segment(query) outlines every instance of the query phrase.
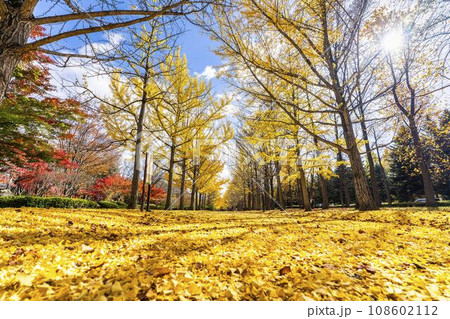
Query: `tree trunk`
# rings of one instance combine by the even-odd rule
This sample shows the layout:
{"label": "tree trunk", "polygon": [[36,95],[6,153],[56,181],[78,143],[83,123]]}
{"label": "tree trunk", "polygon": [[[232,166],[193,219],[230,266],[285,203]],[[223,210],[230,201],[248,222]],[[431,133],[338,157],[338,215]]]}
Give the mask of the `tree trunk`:
{"label": "tree trunk", "polygon": [[145,199],[147,177],[148,163],[148,157],[149,153],[147,151],[145,158],[145,159],[144,173],[142,190],[141,201],[140,209],[141,213],[144,209]]}
{"label": "tree trunk", "polygon": [[0,99],[1,102],[7,90],[15,69],[20,61],[23,52],[20,51],[20,47],[26,44],[31,34],[33,23],[29,20],[35,5],[35,3],[26,11],[30,13],[30,16],[24,16],[21,12],[21,8],[11,8],[11,4],[9,7],[7,12],[0,17]]}
{"label": "tree trunk", "polygon": [[181,168],[182,171],[181,176],[180,194],[179,207],[180,210],[184,210],[184,194],[185,190],[186,172],[186,158],[183,158]]}
{"label": "tree trunk", "polygon": [[251,210],[253,204],[252,201],[253,197],[252,190],[251,180],[248,180],[247,182],[247,186],[249,190],[248,197],[248,199],[247,210]]}
{"label": "tree trunk", "polygon": [[196,188],[197,170],[197,165],[194,165],[193,175],[191,191],[191,197],[190,210],[196,210],[195,201]]}
{"label": "tree trunk", "polygon": [[296,180],[297,188],[297,200],[299,208],[304,208],[304,202],[301,187],[301,182],[299,176]]}
{"label": "tree trunk", "polygon": [[251,209],[253,210],[257,210],[257,203],[258,199],[257,190],[255,186],[254,180],[252,177],[250,183],[251,181],[252,198],[252,204]]}
{"label": "tree trunk", "polygon": [[285,208],[284,195],[283,197],[282,187],[281,176],[280,174],[281,170],[281,166],[278,160],[275,162],[276,172],[276,181],[277,185],[276,189],[277,199],[278,204],[282,207],[280,208],[283,209]]}
{"label": "tree trunk", "polygon": [[129,208],[134,210],[137,206],[138,194],[141,169],[141,159],[142,143],[143,121],[145,109],[145,102],[142,102],[143,106],[141,108],[140,114],[138,119],[137,132],[135,144],[134,165],[132,181]]}
{"label": "tree trunk", "polygon": [[139,188],[139,184],[141,169],[141,162],[142,140],[144,122],[144,118],[147,98],[147,91],[146,89],[148,81],[148,59],[147,57],[146,65],[143,82],[143,86],[141,103],[137,125],[137,129],[135,145],[134,164],[132,181],[130,199],[129,208],[134,210],[137,206],[138,194]]}
{"label": "tree trunk", "polygon": [[[327,188],[327,184],[325,179],[319,172],[319,180],[321,189],[322,201],[322,208],[325,209],[329,208],[329,201]],[[319,144],[317,138],[314,138],[314,143],[316,147],[316,157],[318,158],[320,155]]]}
{"label": "tree trunk", "polygon": [[375,139],[375,144],[377,155],[381,173],[381,179],[382,179],[385,190],[387,201],[390,207],[391,204],[392,206],[392,199],[389,188],[389,184],[384,167],[383,167],[376,138]]}
{"label": "tree trunk", "polygon": [[312,211],[311,207],[309,195],[307,187],[307,182],[304,170],[302,166],[303,165],[298,165],[299,174],[300,188],[303,202],[304,210],[307,211]]}
{"label": "tree trunk", "polygon": [[358,147],[349,110],[341,84],[337,69],[337,62],[333,54],[333,49],[328,37],[328,27],[326,3],[323,1],[323,13],[322,22],[324,33],[324,54],[332,84],[331,88],[334,94],[336,104],[339,108],[340,112],[340,116],[344,137],[352,170],[356,196],[356,201],[358,202],[360,210],[373,210],[377,209],[377,205],[373,199],[365,176],[361,158]]}
{"label": "tree trunk", "polygon": [[416,155],[416,160],[418,161],[422,176],[426,201],[426,205],[430,207],[437,206],[437,201],[436,201],[430,172],[428,166],[425,161],[422,146],[419,135],[418,130],[416,126],[415,120],[412,116],[408,117],[410,130],[412,137]]}
{"label": "tree trunk", "polygon": [[349,159],[351,164],[354,184],[356,197],[356,201],[358,209],[362,211],[373,210],[377,209],[377,206],[374,201],[369,190],[365,176],[363,167],[360,155],[357,147],[353,147],[349,155]]}
{"label": "tree trunk", "polygon": [[258,168],[256,164],[254,166],[255,177],[253,181],[252,179],[253,186],[254,184],[255,198],[255,205],[254,209],[257,210],[258,210],[262,209],[262,205],[261,194],[258,182]]}
{"label": "tree trunk", "polygon": [[270,195],[270,207],[271,209],[275,209],[278,205],[276,203],[275,194],[274,181],[273,176],[271,171],[269,177]]}
{"label": "tree trunk", "polygon": [[199,203],[199,196],[198,189],[196,189],[195,196],[195,206],[197,210],[200,210]]}
{"label": "tree trunk", "polygon": [[356,139],[348,111],[345,107],[341,113],[341,117],[344,135],[348,152],[349,159],[352,170],[353,179],[354,183],[356,198],[358,205],[358,209],[362,211],[373,210],[377,210],[377,205],[373,199],[366,179],[364,170]]}
{"label": "tree trunk", "polygon": [[[292,207],[292,182],[293,181],[289,180],[288,185],[288,193],[287,197],[288,199],[286,201],[286,206],[288,207]],[[290,176],[290,171],[289,174]]]}
{"label": "tree trunk", "polygon": [[271,205],[270,188],[269,177],[268,166],[266,163],[264,166],[264,201],[266,211],[271,209]]}
{"label": "tree trunk", "polygon": [[[338,172],[340,189],[343,193],[345,197],[341,200],[342,206],[349,207],[350,203],[350,197],[348,183],[346,176],[345,169],[345,165],[341,164],[338,167]],[[343,157],[341,152],[339,150],[337,155],[337,159],[338,163],[343,161]],[[345,198],[345,203],[344,201]]]}
{"label": "tree trunk", "polygon": [[299,185],[300,189],[299,190],[299,194],[301,194],[301,199],[303,202],[304,210],[307,211],[312,211],[311,206],[310,199],[307,187],[307,182],[304,170],[302,164],[300,156],[300,149],[298,150],[297,159],[297,168],[299,172]]}
{"label": "tree trunk", "polygon": [[173,143],[170,149],[170,154],[169,171],[168,182],[166,199],[165,208],[166,210],[170,208],[171,206],[172,195],[173,177],[174,170],[175,154],[175,147]]}
{"label": "tree trunk", "polygon": [[369,173],[371,182],[371,186],[373,198],[377,206],[381,206],[380,193],[376,177],[376,174],[374,162],[372,154],[370,147],[368,136],[367,129],[365,121],[364,110],[361,104],[359,104],[359,108],[361,115],[361,124],[362,136],[365,141],[365,146],[366,154],[369,166]]}

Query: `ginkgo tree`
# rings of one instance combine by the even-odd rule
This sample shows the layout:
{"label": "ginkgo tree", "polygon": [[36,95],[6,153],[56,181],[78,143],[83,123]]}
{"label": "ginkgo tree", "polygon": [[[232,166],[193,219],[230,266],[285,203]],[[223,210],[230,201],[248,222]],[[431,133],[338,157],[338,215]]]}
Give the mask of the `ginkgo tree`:
{"label": "ginkgo tree", "polygon": [[[338,150],[347,156],[351,166],[358,205],[361,210],[376,209],[377,205],[374,200],[366,178],[359,148],[361,144],[357,135],[355,106],[353,93],[359,84],[354,72],[358,71],[348,62],[357,57],[353,47],[357,34],[366,18],[368,7],[367,1],[358,1],[358,5],[321,0],[292,2],[288,1],[267,1],[244,0],[234,1],[227,6],[216,6],[209,15],[202,16],[201,26],[221,45],[215,52],[225,58],[230,66],[229,72],[236,87],[246,94],[251,95],[282,110],[305,132],[314,138],[319,143]],[[329,129],[337,125],[343,135],[345,144],[336,143]],[[376,98],[387,89],[381,88],[365,96],[363,103],[368,103]],[[295,88],[300,96],[293,99],[291,93]],[[312,103],[303,103],[307,93]],[[366,69],[372,60],[368,60],[362,69]],[[337,115],[338,123],[333,122],[333,115]],[[302,116],[294,116],[294,110]]]}
{"label": "ginkgo tree", "polygon": [[[157,150],[156,158],[167,158],[167,164],[165,168],[168,174],[167,181],[167,198],[165,206],[167,210],[172,205],[172,191],[176,164],[182,162],[186,165],[185,160],[186,153],[193,144],[194,139],[198,139],[203,131],[213,126],[213,124],[222,118],[227,103],[226,99],[216,100],[211,89],[211,84],[207,83],[201,78],[190,74],[185,56],[183,56],[179,48],[175,53],[168,55],[161,67],[161,77],[155,80],[154,84],[160,92],[159,96],[152,104],[152,111],[148,113],[150,125],[155,129],[154,138],[164,146]],[[184,184],[179,187],[184,188]]]}
{"label": "ginkgo tree", "polygon": [[186,171],[189,180],[186,186],[190,188],[191,192],[190,205],[190,209],[195,210],[199,209],[199,207],[204,206],[208,195],[214,194],[220,191],[222,186],[226,183],[225,179],[221,178],[220,174],[224,167],[224,163],[221,156],[222,152],[227,151],[223,147],[234,135],[234,131],[229,122],[222,122],[204,129],[197,135],[190,151],[185,154],[188,156]]}
{"label": "ginkgo tree", "polygon": [[163,71],[158,68],[164,56],[168,54],[167,36],[162,35],[158,24],[153,23],[142,27],[140,32],[133,35],[133,44],[138,53],[132,57],[124,56],[127,64],[127,69],[117,69],[112,72],[110,86],[112,96],[105,98],[100,97],[87,88],[101,103],[101,110],[103,115],[105,126],[112,138],[121,143],[129,150],[134,151],[134,164],[129,207],[136,208],[138,196],[139,181],[141,174],[141,155],[149,146],[151,141],[149,133],[153,130],[146,115],[151,107],[150,102],[160,97],[161,91],[155,81],[156,77]]}
{"label": "ginkgo tree", "polygon": [[443,12],[449,8],[448,4],[436,2],[424,7],[416,5],[387,8],[383,7],[377,10],[370,21],[368,35],[375,39],[379,38],[379,34],[383,34],[380,29],[383,28],[391,33],[396,32],[399,44],[395,47],[385,47],[381,66],[377,75],[377,79],[391,88],[391,94],[386,98],[386,102],[408,128],[412,139],[415,158],[418,164],[423,184],[423,189],[427,206],[433,206],[437,205],[430,168],[424,153],[426,139],[422,136],[419,128],[423,117],[437,106],[435,95],[450,86],[448,75],[448,66],[444,53],[448,48],[448,32],[442,23],[446,18]]}

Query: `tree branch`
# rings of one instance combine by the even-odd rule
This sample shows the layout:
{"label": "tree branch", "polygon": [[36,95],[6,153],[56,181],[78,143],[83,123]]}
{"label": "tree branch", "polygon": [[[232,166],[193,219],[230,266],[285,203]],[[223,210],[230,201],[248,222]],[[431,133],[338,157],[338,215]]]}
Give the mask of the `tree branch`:
{"label": "tree branch", "polygon": [[21,6],[20,8],[20,12],[22,16],[27,17],[31,16],[38,2],[38,0],[25,0]]}
{"label": "tree branch", "polygon": [[161,14],[161,12],[166,12],[188,3],[189,3],[189,0],[183,0],[171,5],[166,7],[161,10],[157,11],[139,10],[110,10],[104,11],[84,12],[74,13],[49,17],[35,18],[30,20],[37,25],[56,23],[61,22],[65,22],[73,20],[90,19],[101,17],[115,16],[126,15],[136,15],[153,16]]}
{"label": "tree branch", "polygon": [[115,29],[129,26],[135,24],[148,21],[160,16],[169,15],[184,15],[184,13],[167,11],[171,9],[167,8],[160,11],[153,12],[152,14],[144,17],[123,22],[112,23],[104,25],[79,29],[74,30],[65,32],[52,36],[47,37],[40,40],[35,41],[20,47],[17,49],[23,52],[27,52],[38,48],[44,45],[48,44],[67,38],[84,34],[88,34],[93,33],[111,30]]}
{"label": "tree branch", "polygon": [[110,57],[100,58],[97,56],[80,54],[72,53],[63,53],[55,51],[45,49],[41,48],[39,48],[36,50],[46,54],[51,55],[63,57],[67,57],[66,64],[70,58],[78,58],[95,60],[99,61],[108,62],[118,60],[123,58],[121,57]]}

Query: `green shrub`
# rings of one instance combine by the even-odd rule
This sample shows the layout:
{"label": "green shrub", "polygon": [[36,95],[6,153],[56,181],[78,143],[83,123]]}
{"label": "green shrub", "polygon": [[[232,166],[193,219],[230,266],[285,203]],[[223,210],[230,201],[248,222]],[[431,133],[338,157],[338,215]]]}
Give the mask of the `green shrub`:
{"label": "green shrub", "polygon": [[113,202],[105,201],[99,201],[98,204],[99,204],[101,208],[114,209],[115,209],[119,208],[118,204]]}
{"label": "green shrub", "polygon": [[126,203],[118,201],[113,202],[116,204],[118,204],[116,205],[120,208],[127,208],[128,206]]}
{"label": "green shrub", "polygon": [[8,196],[6,197],[0,197],[0,207],[9,207],[13,208],[26,207],[53,208],[98,208],[98,204],[96,202],[82,199],[71,198],[57,197],[49,197],[27,196]]}

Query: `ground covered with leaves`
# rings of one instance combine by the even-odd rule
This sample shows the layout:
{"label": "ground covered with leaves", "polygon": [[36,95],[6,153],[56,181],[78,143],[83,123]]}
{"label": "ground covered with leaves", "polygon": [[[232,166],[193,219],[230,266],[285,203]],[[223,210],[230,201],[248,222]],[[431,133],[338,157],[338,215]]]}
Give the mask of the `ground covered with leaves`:
{"label": "ground covered with leaves", "polygon": [[450,210],[396,209],[362,213],[339,209],[306,213],[300,211],[278,212],[161,212],[141,213],[137,211],[84,209],[80,210],[22,208],[0,210],[0,300],[450,300],[450,253],[449,222]]}

